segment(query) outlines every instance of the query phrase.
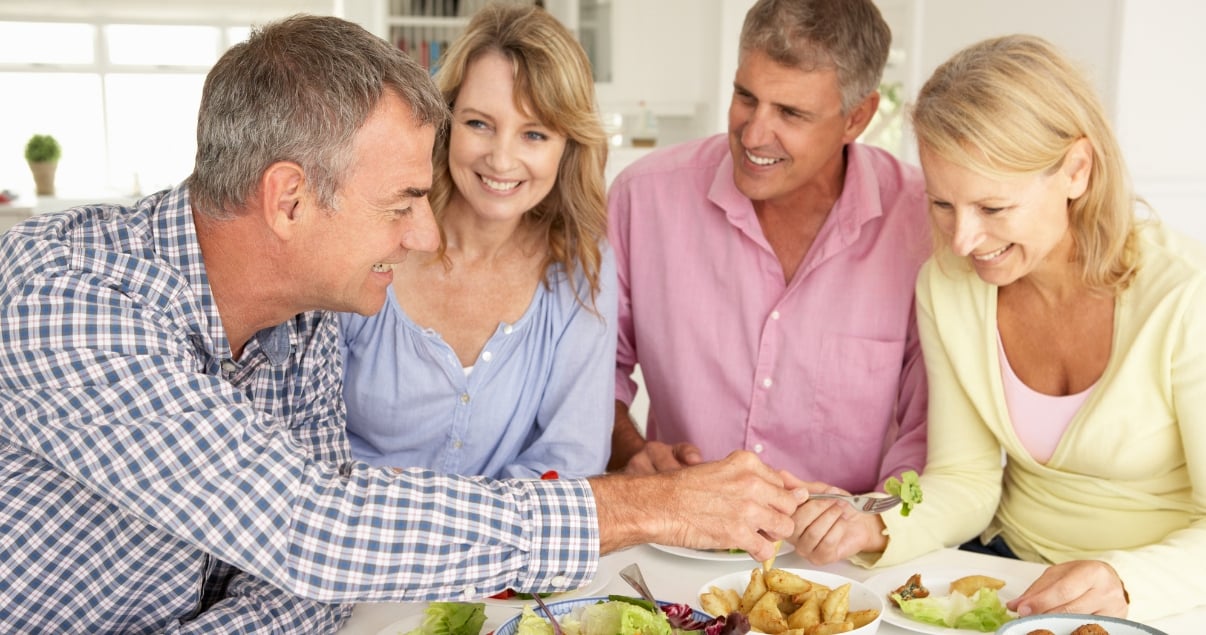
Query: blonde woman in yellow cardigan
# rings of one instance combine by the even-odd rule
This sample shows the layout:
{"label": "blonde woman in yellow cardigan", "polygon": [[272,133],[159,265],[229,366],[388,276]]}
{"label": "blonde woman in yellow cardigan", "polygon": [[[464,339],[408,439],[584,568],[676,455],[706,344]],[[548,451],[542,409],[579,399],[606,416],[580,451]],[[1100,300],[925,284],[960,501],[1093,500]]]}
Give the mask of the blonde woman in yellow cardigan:
{"label": "blonde woman in yellow cardigan", "polygon": [[922,89],[913,114],[935,232],[942,245],[919,274],[916,303],[930,393],[928,462],[920,483],[926,500],[907,517],[887,513],[869,529],[860,518],[830,519],[836,514],[819,501],[801,507],[796,520],[811,532],[814,562],[849,556],[868,567],[894,565],[930,551],[971,541],[1004,555],[1053,564],[1010,607],[1022,614],[1053,612],[1094,613],[1143,619],[1179,612],[1206,601],[1206,373],[1206,251],[1153,221],[1139,221],[1117,143],[1090,85],[1059,51],[1036,37],[1012,36],[973,44],[940,67]]}

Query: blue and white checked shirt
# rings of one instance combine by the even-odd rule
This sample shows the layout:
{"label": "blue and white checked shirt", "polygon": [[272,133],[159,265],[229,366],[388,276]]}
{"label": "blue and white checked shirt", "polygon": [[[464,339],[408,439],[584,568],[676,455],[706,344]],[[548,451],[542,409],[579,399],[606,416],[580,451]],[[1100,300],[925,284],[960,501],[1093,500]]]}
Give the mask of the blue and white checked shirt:
{"label": "blue and white checked shirt", "polygon": [[352,461],[343,428],[337,321],[328,313],[308,313],[257,334],[234,362],[207,280],[185,186],[146,197],[134,207],[90,206],[36,217],[0,236],[0,632],[333,632],[346,618],[354,602],[471,598],[510,588],[572,589],[595,576],[599,534],[593,498],[586,481],[492,481],[409,470],[399,473]]}

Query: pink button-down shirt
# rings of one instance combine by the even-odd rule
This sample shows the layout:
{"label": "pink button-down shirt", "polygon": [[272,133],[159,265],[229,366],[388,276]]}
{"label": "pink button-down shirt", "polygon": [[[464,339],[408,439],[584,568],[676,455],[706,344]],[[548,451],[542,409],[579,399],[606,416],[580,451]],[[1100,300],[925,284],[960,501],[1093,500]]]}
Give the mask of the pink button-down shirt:
{"label": "pink button-down shirt", "polygon": [[847,166],[843,192],[789,285],[779,261],[765,237],[750,201],[735,188],[726,134],[659,150],[622,171],[610,189],[610,238],[618,260],[619,310],[616,397],[629,405],[637,388],[630,375],[639,362],[650,400],[647,436],[667,442],[692,441],[710,460],[742,448],[758,453],[766,463],[810,480],[821,480],[858,493],[878,489],[887,476],[924,467],[926,385],[913,308],[915,274],[931,250],[920,171],[875,148],[852,143],[846,148]]}

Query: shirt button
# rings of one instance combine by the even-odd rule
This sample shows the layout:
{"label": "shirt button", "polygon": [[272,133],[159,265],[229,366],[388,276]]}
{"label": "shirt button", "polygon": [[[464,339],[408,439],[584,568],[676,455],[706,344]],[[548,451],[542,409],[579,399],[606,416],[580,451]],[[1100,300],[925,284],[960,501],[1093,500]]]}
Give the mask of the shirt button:
{"label": "shirt button", "polygon": [[453,444],[454,448],[459,449],[461,449],[463,445],[462,441],[458,439],[459,440],[455,440]]}
{"label": "shirt button", "polygon": [[763,452],[764,448],[763,444],[759,443],[753,446],[753,448],[754,452],[760,454]]}
{"label": "shirt button", "polygon": [[468,392],[464,393],[460,396],[460,400],[462,404],[468,404],[470,401],[470,397],[468,393],[466,393]]}
{"label": "shirt button", "polygon": [[490,351],[486,351],[482,353],[482,359],[487,362],[491,361],[493,357],[493,355]]}
{"label": "shirt button", "polygon": [[780,318],[780,313],[776,310],[771,313],[770,316],[773,320],[779,320]]}
{"label": "shirt button", "polygon": [[474,585],[468,585],[462,590],[462,595],[466,598],[471,599],[477,597],[477,591]]}
{"label": "shirt button", "polygon": [[221,367],[224,373],[235,373],[238,369],[238,365],[234,361],[230,360],[223,360],[221,363]]}
{"label": "shirt button", "polygon": [[513,327],[509,324],[503,327],[503,333],[508,335],[512,333],[513,331]]}
{"label": "shirt button", "polygon": [[767,377],[762,380],[762,386],[765,388],[769,388],[773,385],[773,381],[771,378]]}
{"label": "shirt button", "polygon": [[556,575],[549,580],[550,584],[556,587],[562,587],[568,584],[568,581],[565,576],[561,575]]}

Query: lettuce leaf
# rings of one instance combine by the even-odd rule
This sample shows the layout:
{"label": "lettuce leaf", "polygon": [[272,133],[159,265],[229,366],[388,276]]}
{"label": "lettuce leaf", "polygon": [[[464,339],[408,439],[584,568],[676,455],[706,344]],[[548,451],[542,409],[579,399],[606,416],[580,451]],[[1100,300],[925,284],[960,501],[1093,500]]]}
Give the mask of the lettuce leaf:
{"label": "lettuce leaf", "polygon": [[934,596],[902,601],[896,593],[892,597],[897,600],[903,613],[913,620],[944,627],[974,630],[984,632],[992,632],[1016,616],[1008,610],[1000,600],[995,589],[982,588],[971,599],[957,591],[945,596]]}
{"label": "lettuce leaf", "polygon": [[902,473],[900,480],[893,476],[888,478],[885,484],[885,493],[899,496],[902,501],[900,512],[901,516],[908,516],[914,507],[922,502],[923,498],[918,475],[915,471],[909,470]]}
{"label": "lettuce leaf", "polygon": [[405,635],[479,635],[480,631],[486,620],[485,603],[437,602],[431,602],[425,610],[424,618],[419,627],[410,631]]}

